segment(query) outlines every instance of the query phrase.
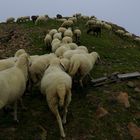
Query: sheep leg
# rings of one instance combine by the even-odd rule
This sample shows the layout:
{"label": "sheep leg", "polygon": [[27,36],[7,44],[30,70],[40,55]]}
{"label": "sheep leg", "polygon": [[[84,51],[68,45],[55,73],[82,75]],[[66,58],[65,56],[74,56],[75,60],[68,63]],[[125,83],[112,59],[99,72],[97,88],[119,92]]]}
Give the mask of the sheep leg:
{"label": "sheep leg", "polygon": [[56,105],[57,104],[49,103],[48,101],[48,104],[50,108],[50,109],[54,115],[55,115],[59,126],[60,132],[61,137],[65,138],[64,128],[63,127],[61,118],[59,113],[58,108]]}
{"label": "sheep leg", "polygon": [[82,78],[78,81],[80,82],[80,85],[83,89],[83,81],[82,83],[83,78]]}
{"label": "sheep leg", "polygon": [[66,99],[64,107],[63,120],[62,119],[63,124],[66,124],[66,121],[68,109],[67,109],[71,101],[71,90],[68,91],[68,96],[67,94]]}
{"label": "sheep leg", "polygon": [[15,101],[14,106],[14,121],[18,123],[19,121],[17,118],[17,101]]}

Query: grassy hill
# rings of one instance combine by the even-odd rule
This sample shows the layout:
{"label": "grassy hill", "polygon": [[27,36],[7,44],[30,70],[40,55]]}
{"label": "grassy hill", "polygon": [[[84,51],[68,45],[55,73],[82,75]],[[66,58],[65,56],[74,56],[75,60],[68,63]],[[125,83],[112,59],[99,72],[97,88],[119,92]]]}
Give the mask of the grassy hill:
{"label": "grassy hill", "polygon": [[[140,126],[140,92],[136,92],[135,88],[131,88],[126,84],[131,80],[109,84],[99,87],[94,87],[91,85],[86,84],[84,89],[77,87],[73,88],[72,93],[72,101],[69,107],[67,122],[65,126],[66,140],[131,140],[132,138],[128,130],[127,126],[129,122],[133,122],[139,126]],[[23,99],[26,106],[28,108],[27,111],[22,111],[19,107],[18,114],[20,122],[18,125],[13,124],[12,112],[5,115],[1,109],[0,113],[0,140],[45,140],[45,135],[48,140],[59,140],[59,129],[56,120],[54,116],[50,111],[48,107],[45,99],[40,93],[39,89],[34,88],[32,92],[27,95]],[[86,32],[85,21],[82,20],[77,22],[75,26],[79,27],[82,32],[81,41],[81,45],[87,46],[90,52],[93,51],[97,51],[101,57],[102,63],[95,66],[91,73],[94,78],[101,77],[105,75],[109,75],[114,72],[126,73],[140,70],[140,43],[136,42],[131,38],[124,38],[120,37],[113,32],[109,33],[107,30],[103,29],[101,37],[96,37],[92,35],[87,35]],[[0,40],[0,57],[6,57],[13,56],[16,50],[23,48],[31,55],[36,54],[41,54],[48,53],[44,44],[43,40],[48,30],[48,29],[57,28],[61,25],[61,23],[51,19],[49,19],[47,25],[36,26],[31,22],[20,24],[8,24],[0,23],[0,38],[5,38],[5,40]],[[129,96],[130,106],[127,110],[122,104],[120,104],[113,99],[121,92],[127,92]],[[98,119],[97,113],[97,109],[99,106],[105,108],[109,113],[105,116]],[[140,79],[134,79],[130,81],[132,81],[136,87],[140,88]],[[11,30],[14,30],[14,37],[9,39],[6,38]],[[120,28],[117,25],[116,28]]]}

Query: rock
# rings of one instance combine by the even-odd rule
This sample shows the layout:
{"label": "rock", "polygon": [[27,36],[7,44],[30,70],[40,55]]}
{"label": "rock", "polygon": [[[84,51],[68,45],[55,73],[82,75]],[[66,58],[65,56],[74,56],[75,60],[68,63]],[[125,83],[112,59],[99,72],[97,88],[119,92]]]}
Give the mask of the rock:
{"label": "rock", "polygon": [[129,132],[133,138],[133,140],[137,140],[140,139],[140,129],[137,125],[132,122],[129,122],[128,126],[127,126],[129,130]]}
{"label": "rock", "polygon": [[136,92],[140,93],[140,88],[137,87],[133,90]]}
{"label": "rock", "polygon": [[130,106],[130,104],[128,98],[128,94],[125,92],[120,92],[118,96],[116,98],[118,102],[122,104],[127,108],[131,107]]}
{"label": "rock", "polygon": [[96,109],[96,114],[97,118],[99,118],[103,117],[108,114],[108,111],[102,107],[98,107],[97,111]]}
{"label": "rock", "polygon": [[127,84],[128,87],[133,88],[135,87],[135,84],[131,81],[130,80]]}

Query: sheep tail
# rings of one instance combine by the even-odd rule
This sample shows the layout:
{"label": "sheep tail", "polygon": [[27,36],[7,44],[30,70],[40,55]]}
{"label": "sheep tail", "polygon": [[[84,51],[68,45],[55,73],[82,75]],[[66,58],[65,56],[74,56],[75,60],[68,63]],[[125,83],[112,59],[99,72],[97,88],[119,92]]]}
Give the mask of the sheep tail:
{"label": "sheep tail", "polygon": [[77,60],[73,61],[71,64],[70,62],[69,74],[72,76],[74,76],[78,70],[80,66],[80,62]]}
{"label": "sheep tail", "polygon": [[57,92],[59,99],[59,103],[60,107],[63,107],[64,105],[66,93],[66,88],[64,84],[60,84],[62,85],[58,84],[60,85],[57,87]]}

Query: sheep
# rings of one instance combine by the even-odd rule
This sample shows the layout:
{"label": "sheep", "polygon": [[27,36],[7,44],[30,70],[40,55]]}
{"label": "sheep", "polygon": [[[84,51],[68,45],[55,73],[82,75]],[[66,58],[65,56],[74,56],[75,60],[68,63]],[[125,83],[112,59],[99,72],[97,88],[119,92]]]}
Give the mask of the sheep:
{"label": "sheep", "polygon": [[62,15],[58,14],[56,16],[57,19],[62,19]]}
{"label": "sheep", "polygon": [[134,40],[138,42],[140,42],[140,37],[135,37]]}
{"label": "sheep", "polygon": [[[64,72],[59,59],[57,58],[55,59],[53,59],[48,68],[47,68],[41,81],[41,93],[46,96],[46,99],[49,107],[52,112],[55,116],[57,120],[59,126],[60,132],[61,137],[65,138],[65,134],[64,129],[62,123],[64,124],[66,123],[66,119],[67,115],[68,107],[71,101],[71,96],[72,80],[70,76],[65,72]],[[59,107],[63,107],[64,111],[63,112],[63,117],[61,120],[61,117],[59,113]]]}
{"label": "sheep", "polygon": [[57,19],[57,21],[64,22],[68,20],[64,18],[63,18],[61,19]]}
{"label": "sheep", "polygon": [[87,54],[88,52],[88,50],[86,46],[80,46],[75,49],[80,50],[82,50],[86,52]]}
{"label": "sheep", "polygon": [[51,29],[49,32],[49,33],[53,39],[53,35],[58,32],[56,29]]}
{"label": "sheep", "polygon": [[6,59],[0,60],[0,71],[7,69],[14,66],[16,61],[17,61],[18,57],[24,53],[26,53],[24,49],[20,49],[15,53],[14,57],[11,57]]}
{"label": "sheep", "polygon": [[64,33],[64,37],[67,36],[72,38],[73,37],[73,33],[71,28],[68,28]]}
{"label": "sheep", "polygon": [[62,33],[60,31],[59,33],[55,33],[53,36],[53,39],[58,38],[60,40],[62,40]]}
{"label": "sheep", "polygon": [[97,60],[98,59],[100,58],[98,53],[97,52],[93,52],[89,54],[88,53],[76,54],[72,55],[71,59],[70,60],[69,74],[73,77],[77,74],[80,75],[80,79],[79,81],[82,88],[83,86],[83,85],[82,81],[86,75],[89,75],[89,73],[92,69],[94,65]]}
{"label": "sheep", "polygon": [[116,30],[115,33],[119,35],[120,36],[121,36],[126,32],[124,30],[118,29],[120,30]]}
{"label": "sheep", "polygon": [[122,35],[129,38],[131,38],[133,36],[132,33],[127,32]]}
{"label": "sheep", "polygon": [[39,16],[37,15],[32,15],[34,16],[31,16],[31,18],[33,22],[34,24],[36,20]]}
{"label": "sheep", "polygon": [[36,60],[32,62],[31,66],[29,68],[30,76],[31,80],[30,78],[31,85],[33,83],[37,85],[38,85],[44,73],[46,66],[47,64],[48,66],[51,61],[51,59],[55,58],[57,56],[53,53],[51,53],[49,54],[43,55],[38,57],[37,59],[36,57]]}
{"label": "sheep", "polygon": [[72,20],[75,24],[77,22],[77,18],[75,17],[71,17],[67,20]]}
{"label": "sheep", "polygon": [[63,53],[68,50],[70,50],[70,46],[67,44],[65,44],[63,45],[56,50],[55,53],[57,57],[59,57],[63,56]]}
{"label": "sheep", "polygon": [[87,31],[87,35],[88,34],[91,32],[93,32],[93,36],[94,34],[97,38],[98,36],[101,37],[101,27],[97,25],[93,25],[95,26],[91,26]]}
{"label": "sheep", "polygon": [[72,43],[73,41],[74,40],[70,37],[67,36],[63,37],[62,42],[63,43]]}
{"label": "sheep", "polygon": [[52,52],[55,52],[61,45],[61,41],[58,39],[54,39],[51,44],[52,44]]}
{"label": "sheep", "polygon": [[35,24],[35,25],[46,24],[48,20],[45,16],[40,16],[36,19]]}
{"label": "sheep", "polygon": [[18,123],[17,112],[17,102],[22,96],[26,88],[26,83],[28,79],[28,63],[29,63],[28,59],[28,55],[24,53],[18,59],[14,66],[8,69],[1,71],[0,72],[0,91],[1,89],[0,96],[0,109],[1,109],[6,106],[6,105],[10,103],[14,103],[14,121],[17,121]]}
{"label": "sheep", "polygon": [[67,29],[64,27],[60,27],[57,29],[59,30],[57,31],[62,33],[62,37],[64,37],[64,33]]}
{"label": "sheep", "polygon": [[69,59],[75,54],[88,53],[84,50],[82,49],[78,49],[78,48],[74,50],[67,50],[67,51],[63,53],[63,58],[65,58]]}
{"label": "sheep", "polygon": [[67,20],[63,22],[61,26],[62,27],[67,27],[65,28],[72,27],[74,23],[73,22],[72,20]]}
{"label": "sheep", "polygon": [[75,29],[73,33],[75,38],[75,41],[78,45],[80,42],[81,30],[79,29]]}
{"label": "sheep", "polygon": [[6,23],[14,23],[15,19],[16,18],[10,17],[6,19]]}
{"label": "sheep", "polygon": [[44,42],[46,46],[49,50],[51,50],[51,46],[52,38],[50,34],[47,34],[44,39]]}

